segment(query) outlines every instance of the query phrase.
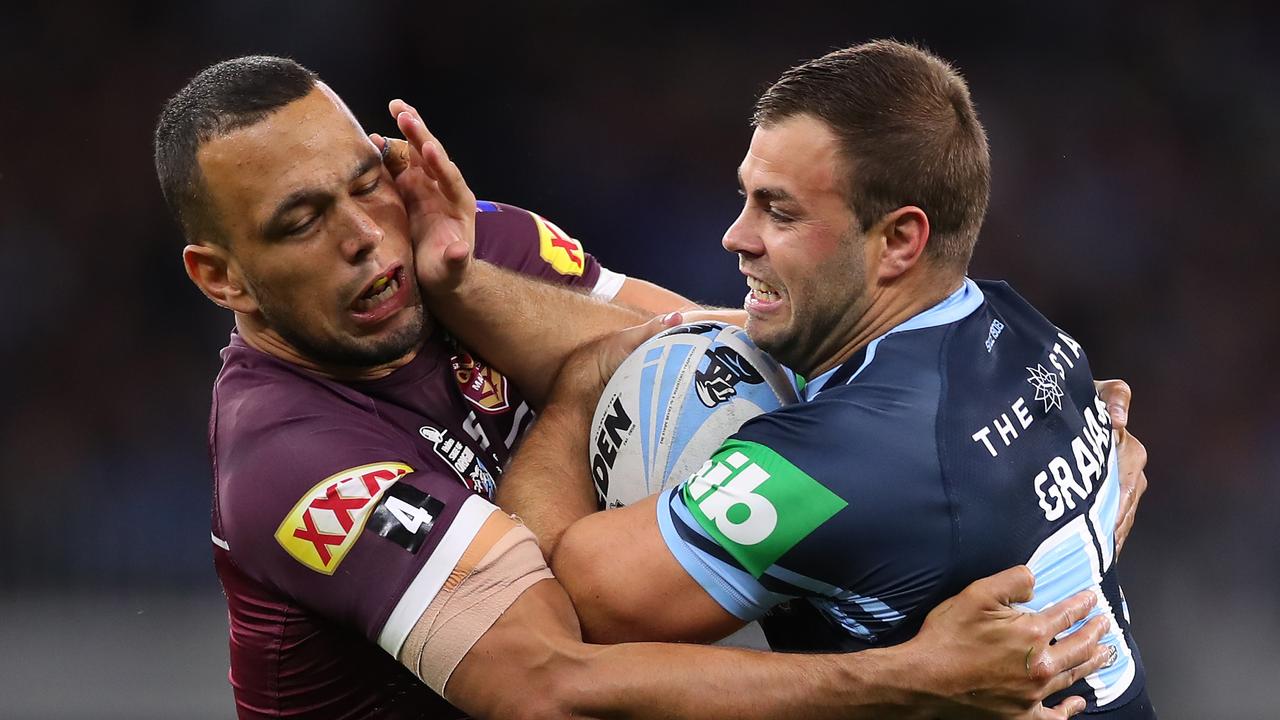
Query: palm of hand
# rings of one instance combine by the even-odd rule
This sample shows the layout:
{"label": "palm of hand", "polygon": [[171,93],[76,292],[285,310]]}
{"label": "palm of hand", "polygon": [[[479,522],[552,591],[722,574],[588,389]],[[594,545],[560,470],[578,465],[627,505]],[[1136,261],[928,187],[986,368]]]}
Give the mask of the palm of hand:
{"label": "palm of hand", "polygon": [[474,203],[469,212],[449,202],[433,187],[433,183],[420,168],[411,168],[400,175],[396,181],[404,197],[412,198],[409,209],[410,234],[413,244],[416,272],[420,283],[429,291],[450,289],[457,281],[459,260],[465,266],[473,250],[474,236]]}

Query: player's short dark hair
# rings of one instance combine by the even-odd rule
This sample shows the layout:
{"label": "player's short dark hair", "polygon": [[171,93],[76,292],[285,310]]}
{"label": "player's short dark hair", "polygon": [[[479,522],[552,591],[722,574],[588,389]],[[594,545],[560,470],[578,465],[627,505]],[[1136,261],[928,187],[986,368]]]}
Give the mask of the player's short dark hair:
{"label": "player's short dark hair", "polygon": [[849,203],[865,231],[891,211],[910,204],[922,208],[930,219],[931,234],[925,253],[946,266],[965,268],[971,256],[987,208],[990,184],[990,160],[986,134],[979,121],[965,81],[950,64],[918,47],[890,40],[878,40],[835,51],[786,71],[757,101],[753,124],[766,127],[805,113],[824,121],[839,140],[846,165]]}
{"label": "player's short dark hair", "polygon": [[309,94],[319,81],[317,75],[291,59],[268,56],[246,56],[220,62],[203,70],[167,102],[158,121],[154,137],[154,159],[157,174],[165,200],[190,242],[221,240],[221,230],[211,210],[196,155],[201,145],[212,139],[258,122],[284,106]]}

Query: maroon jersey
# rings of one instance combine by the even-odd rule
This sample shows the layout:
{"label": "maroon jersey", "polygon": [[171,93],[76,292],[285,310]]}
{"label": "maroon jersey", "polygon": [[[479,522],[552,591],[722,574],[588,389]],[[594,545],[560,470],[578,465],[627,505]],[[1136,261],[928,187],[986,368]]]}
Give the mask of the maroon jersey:
{"label": "maroon jersey", "polygon": [[[532,419],[529,407],[505,378],[440,332],[428,340],[412,361],[380,380],[340,384],[253,349],[233,333],[214,387],[209,439],[214,478],[212,529],[215,565],[229,605],[231,681],[240,718],[450,718],[462,716],[396,661],[401,645],[491,511],[494,487],[520,433]],[[481,202],[477,216],[476,256],[511,269],[592,289],[614,277],[557,228],[534,214],[508,206]]]}

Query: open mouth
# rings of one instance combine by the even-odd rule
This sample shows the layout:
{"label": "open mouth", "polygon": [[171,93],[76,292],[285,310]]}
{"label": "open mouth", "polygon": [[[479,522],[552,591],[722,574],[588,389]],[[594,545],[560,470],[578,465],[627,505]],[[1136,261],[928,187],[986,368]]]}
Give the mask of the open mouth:
{"label": "open mouth", "polygon": [[747,283],[751,291],[750,299],[756,302],[767,303],[775,302],[781,300],[781,294],[769,284],[751,276],[747,276]]}
{"label": "open mouth", "polygon": [[405,279],[403,266],[396,265],[373,280],[361,295],[356,298],[351,304],[352,311],[358,315],[370,315],[397,296],[404,284]]}

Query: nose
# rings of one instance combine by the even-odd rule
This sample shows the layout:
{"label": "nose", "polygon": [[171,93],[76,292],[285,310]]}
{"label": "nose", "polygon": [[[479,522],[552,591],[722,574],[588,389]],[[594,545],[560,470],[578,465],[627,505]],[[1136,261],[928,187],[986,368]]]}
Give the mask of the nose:
{"label": "nose", "polygon": [[758,256],[763,254],[764,249],[758,233],[748,218],[748,210],[745,206],[740,214],[726,231],[722,239],[722,245],[727,251],[743,255]]}
{"label": "nose", "polygon": [[344,258],[352,262],[357,262],[374,249],[383,239],[384,231],[372,216],[358,203],[350,203],[346,209],[347,220],[340,237],[341,251]]}

